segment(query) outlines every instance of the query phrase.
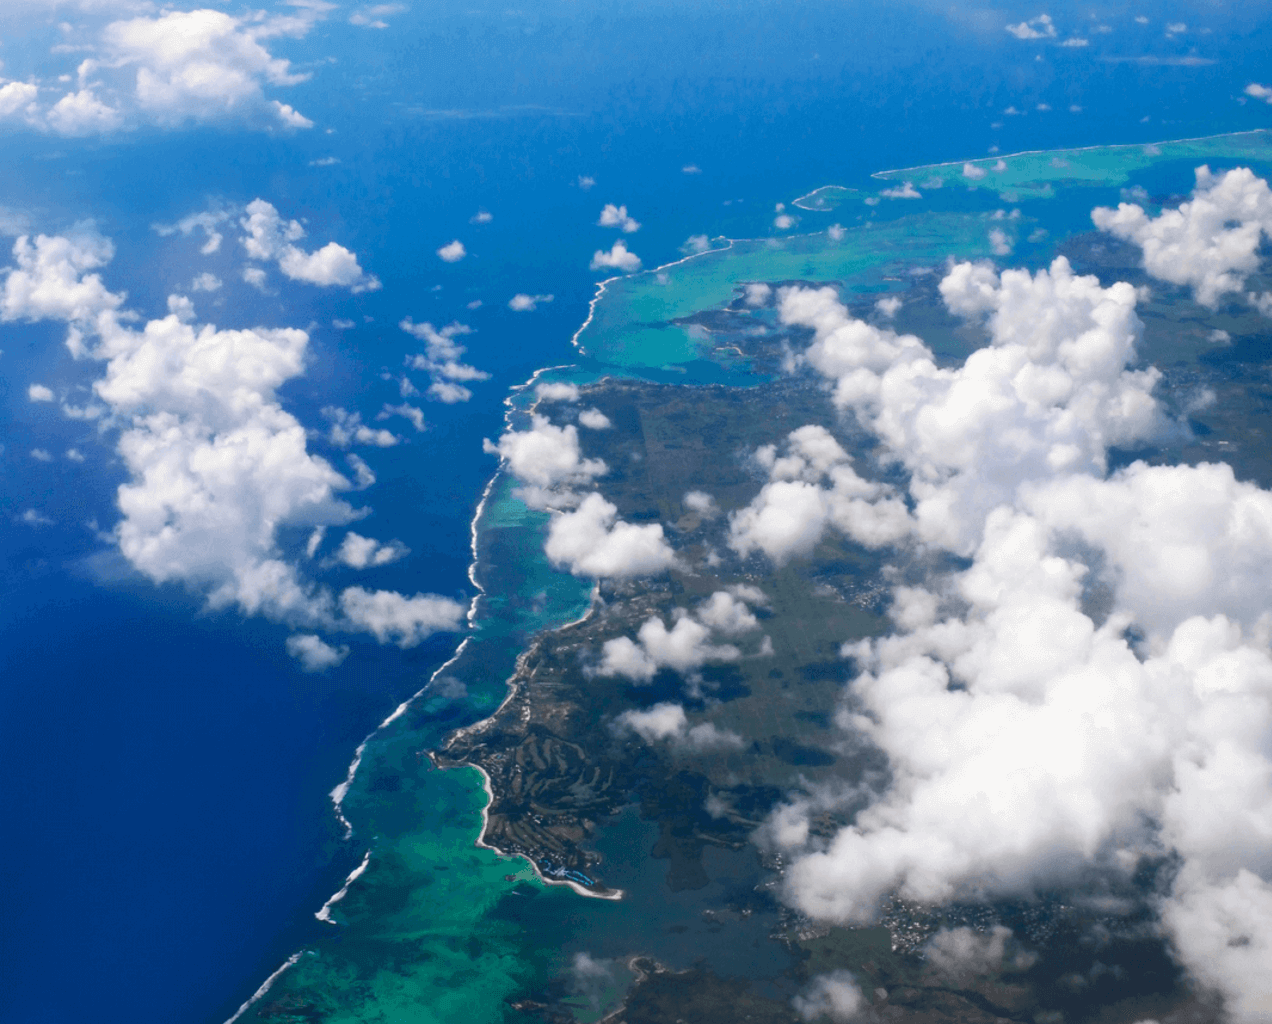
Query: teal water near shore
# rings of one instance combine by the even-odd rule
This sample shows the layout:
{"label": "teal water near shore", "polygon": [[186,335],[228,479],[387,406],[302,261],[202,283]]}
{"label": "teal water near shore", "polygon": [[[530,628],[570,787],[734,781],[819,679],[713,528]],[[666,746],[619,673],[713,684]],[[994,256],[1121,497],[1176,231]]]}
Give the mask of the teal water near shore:
{"label": "teal water near shore", "polygon": [[[494,479],[474,524],[474,581],[483,589],[472,611],[472,630],[456,657],[366,742],[339,809],[351,827],[350,845],[370,856],[342,899],[329,905],[330,938],[311,944],[238,1019],[248,1021],[322,1020],[328,1024],[481,1022],[519,1019],[515,998],[562,975],[577,952],[615,959],[641,952],[680,966],[711,953],[709,936],[689,926],[723,899],[715,888],[696,894],[669,894],[646,855],[653,838],[632,811],[624,812],[601,833],[614,874],[605,881],[629,891],[619,903],[585,899],[564,886],[549,886],[527,862],[476,846],[487,799],[481,774],[473,769],[435,770],[427,755],[451,731],[490,716],[502,701],[518,655],[536,633],[578,619],[589,608],[590,584],[552,569],[541,548],[548,515],[526,508],[503,473]],[[887,181],[943,177],[925,211],[884,220],[905,199],[855,207],[855,197],[830,213],[809,212],[796,234],[780,239],[735,241],[663,268],[606,282],[578,336],[581,365],[555,368],[542,378],[585,384],[604,375],[676,380],[686,384],[755,382],[745,360],[717,352],[701,334],[673,321],[729,304],[745,282],[826,281],[863,296],[904,286],[903,267],[933,268],[947,259],[991,256],[990,229],[1011,227],[1014,264],[1035,265],[1050,259],[1055,241],[1088,229],[1092,202],[1116,203],[1120,186],[1159,179],[1190,181],[1192,163],[1268,160],[1268,135],[1257,133],[1157,147],[1118,147],[1022,157],[1006,157],[998,188],[954,189],[962,164],[885,173]],[[741,927],[758,952],[719,951],[722,971],[754,972],[754,957],[778,958],[781,948],[764,942],[769,923],[759,917]],[[752,886],[761,873],[753,854],[720,855],[716,875]],[[528,386],[509,399],[509,423],[522,425],[535,396]],[[1013,221],[996,214],[1004,202],[1019,200],[1022,214]],[[582,1001],[575,1014],[582,1023],[597,1018],[598,1009]],[[824,230],[837,219],[845,226],[842,235]],[[1026,239],[1045,227],[1045,241]]]}

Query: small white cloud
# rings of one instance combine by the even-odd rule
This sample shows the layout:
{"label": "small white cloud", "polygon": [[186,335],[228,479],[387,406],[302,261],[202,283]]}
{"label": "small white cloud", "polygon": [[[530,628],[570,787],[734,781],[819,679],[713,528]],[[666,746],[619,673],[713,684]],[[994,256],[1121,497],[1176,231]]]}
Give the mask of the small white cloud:
{"label": "small white cloud", "polygon": [[577,186],[582,190],[586,191],[595,186],[596,182],[594,177],[583,175],[577,177]]}
{"label": "small white cloud", "polygon": [[341,162],[338,157],[328,156],[309,161],[308,166],[313,167],[327,167],[336,165]]}
{"label": "small white cloud", "polygon": [[85,461],[85,457],[77,448],[70,448],[65,453],[65,457],[69,460],[74,462],[81,463]]}
{"label": "small white cloud", "polygon": [[[295,244],[306,235],[304,227],[296,220],[284,221],[273,204],[258,198],[248,205],[240,224],[246,233],[240,240],[250,259],[276,262],[282,273],[289,279],[319,286],[345,286],[355,293],[378,290],[382,285],[377,278],[364,272],[353,252],[333,241],[313,252],[307,252]],[[264,272],[258,275],[250,273],[260,268],[248,267],[244,272],[244,279],[258,288],[264,286]]]}
{"label": "small white cloud", "polygon": [[703,234],[690,236],[681,247],[681,251],[691,254],[705,252],[710,248],[710,243],[707,235]]}
{"label": "small white cloud", "polygon": [[685,507],[708,519],[719,514],[719,509],[712,495],[704,491],[694,490],[686,493],[682,500]]}
{"label": "small white cloud", "polygon": [[900,186],[887,189],[881,191],[880,195],[886,198],[895,199],[918,199],[922,198],[921,193],[915,188],[911,182],[907,181]]}
{"label": "small white cloud", "polygon": [[285,645],[288,654],[299,661],[303,671],[311,673],[321,672],[340,665],[350,653],[347,645],[343,645],[338,648],[330,646],[315,634],[297,634],[288,637]]}
{"label": "small white cloud", "polygon": [[893,318],[903,305],[903,301],[899,296],[891,295],[878,299],[875,304],[876,309],[882,317],[889,319]]}
{"label": "small white cloud", "polygon": [[1007,25],[1006,30],[1017,39],[1024,40],[1033,40],[1056,37],[1057,32],[1050,16],[1044,13],[1037,18],[1014,25]]}
{"label": "small white cloud", "polygon": [[[472,329],[466,325],[454,322],[438,330],[430,323],[415,324],[409,317],[402,320],[399,325],[402,330],[427,343],[427,352],[406,357],[406,363],[410,368],[428,371],[434,380],[428,392],[437,400],[449,403],[467,401],[472,392],[452,382],[459,381],[476,381],[489,379],[490,374],[460,361],[466,349],[454,340],[457,336],[472,333]],[[409,381],[402,384],[403,395],[407,393]]]}
{"label": "small white cloud", "polygon": [[472,216],[469,221],[472,224],[485,224],[493,221],[493,214],[483,209]]}
{"label": "small white cloud", "polygon": [[296,129],[307,129],[314,127],[314,122],[301,114],[289,105],[273,99],[269,104],[279,121],[286,127]]}
{"label": "small white cloud", "polygon": [[1047,112],[1052,109],[1050,105],[1046,103],[1038,103],[1036,106],[1036,110],[1040,112]]}
{"label": "small white cloud", "polygon": [[771,286],[763,282],[755,282],[746,284],[744,290],[746,306],[759,307],[767,304],[772,294]]}
{"label": "small white cloud", "polygon": [[383,19],[408,10],[405,4],[389,3],[368,6],[361,9],[352,14],[348,19],[349,23],[356,26],[377,29],[387,29],[390,25]]}
{"label": "small white cloud", "polygon": [[580,393],[576,385],[563,382],[549,382],[536,385],[536,396],[538,400],[551,402],[560,401],[566,401],[571,402],[578,401]]}
{"label": "small white cloud", "polygon": [[359,587],[349,587],[340,594],[340,609],[351,624],[374,635],[380,643],[392,641],[402,648],[411,648],[436,632],[453,632],[460,629],[466,610],[458,601],[435,595],[416,595],[410,598],[396,592],[380,590],[372,592]]}
{"label": "small white cloud", "polygon": [[467,252],[462,242],[457,239],[437,249],[437,255],[444,261],[450,263],[458,262],[466,256]]}
{"label": "small white cloud", "polygon": [[1134,20],[1137,24],[1145,25],[1149,23],[1149,17],[1142,15],[1137,15]]}
{"label": "small white cloud", "polygon": [[40,448],[31,449],[30,456],[34,459],[43,462],[51,462],[53,457],[47,450]]}
{"label": "small white cloud", "polygon": [[483,304],[482,300],[478,299],[470,301],[466,305],[467,310],[475,310],[481,308]]}
{"label": "small white cloud", "polygon": [[682,167],[682,173],[687,174],[698,174],[702,173],[701,168],[694,164],[689,164]]}
{"label": "small white cloud", "polygon": [[846,234],[846,229],[838,224],[833,224],[827,229],[827,233],[830,239],[837,242],[842,240]]}
{"label": "small white cloud", "polygon": [[603,209],[597,222],[598,226],[609,227],[618,227],[626,233],[634,233],[640,229],[640,223],[630,216],[625,205],[619,206],[612,204],[606,204]]}
{"label": "small white cloud", "polygon": [[579,412],[578,419],[580,424],[590,429],[597,430],[609,429],[612,424],[608,417],[595,408],[590,408]]}
{"label": "small white cloud", "polygon": [[465,402],[471,399],[472,393],[470,389],[452,381],[444,380],[433,381],[426,393],[430,397],[445,404],[455,404]]}
{"label": "small white cloud", "polygon": [[21,522],[34,526],[41,526],[52,525],[53,520],[32,508],[24,511],[19,518]]}
{"label": "small white cloud", "polygon": [[1187,24],[1179,21],[1174,23],[1168,23],[1165,28],[1166,35],[1171,36],[1186,32],[1187,28]]}
{"label": "small white cloud", "polygon": [[524,293],[517,293],[508,303],[508,309],[518,312],[534,311],[540,303],[551,303],[555,297],[551,294],[532,295]]}
{"label": "small white cloud", "polygon": [[417,432],[422,432],[426,429],[425,418],[422,410],[409,404],[391,405],[386,403],[377,416],[377,420],[389,418],[391,416],[400,416],[411,422]]}
{"label": "small white cloud", "polygon": [[796,220],[793,216],[783,213],[774,218],[773,224],[779,230],[787,230],[795,225]]}
{"label": "small white cloud", "polygon": [[971,180],[979,180],[985,178],[988,172],[983,168],[969,162],[963,165],[962,172],[963,176]]}
{"label": "small white cloud", "polygon": [[1272,104],[1272,88],[1263,85],[1258,83],[1250,83],[1244,90],[1245,95],[1262,100],[1267,103]]}
{"label": "small white cloud", "polygon": [[[365,490],[377,481],[374,473],[363,459],[355,453],[348,453],[345,460],[355,474],[354,486],[356,490]],[[313,543],[313,537],[311,537],[311,546]],[[312,557],[312,551],[309,556]]]}
{"label": "small white cloud", "polygon": [[989,233],[989,238],[991,249],[995,255],[1002,256],[1010,254],[1012,250],[1012,243],[1008,236],[1000,229],[994,228]]}
{"label": "small white cloud", "polygon": [[632,273],[638,271],[642,265],[639,257],[627,249],[624,241],[620,240],[615,242],[610,251],[598,250],[594,252],[590,265],[590,270],[614,269],[627,273]]}
{"label": "small white cloud", "polygon": [[551,522],[544,550],[553,563],[569,569],[575,575],[599,578],[643,576],[664,572],[676,563],[675,553],[666,542],[661,524],[634,525],[617,518],[617,506],[605,500],[599,493],[591,493],[584,498],[575,511],[556,514]]}
{"label": "small white cloud", "polygon": [[328,436],[331,445],[345,449],[354,443],[379,447],[390,447],[398,444],[398,438],[387,430],[371,428],[364,424],[359,413],[348,411],[338,407],[330,406],[322,408],[322,415],[332,423]]}
{"label": "small white cloud", "polygon": [[33,84],[13,81],[0,86],[0,118],[8,117],[24,113],[30,116],[34,116],[33,106],[38,96],[38,87]]}
{"label": "small white cloud", "polygon": [[170,225],[156,224],[151,226],[162,238],[178,233],[187,238],[197,227],[205,235],[205,242],[199,251],[204,255],[211,255],[219,250],[224,236],[217,228],[234,214],[229,209],[212,209],[188,215],[175,224]]}
{"label": "small white cloud", "polygon": [[1089,39],[1078,37],[1072,37],[1063,41],[1060,45],[1067,48],[1081,48],[1089,45]]}
{"label": "small white cloud", "polygon": [[837,1024],[847,1024],[860,1018],[869,1005],[851,973],[845,970],[838,970],[831,973],[815,976],[801,993],[795,996],[792,1003],[797,1012],[807,1021],[828,1020]]}
{"label": "small white cloud", "polygon": [[216,276],[209,272],[203,272],[195,277],[191,283],[191,290],[197,292],[213,292],[219,290],[222,286],[222,281]]}
{"label": "small white cloud", "polygon": [[342,564],[355,569],[362,569],[382,566],[398,560],[409,554],[409,549],[397,539],[385,544],[350,531],[345,536],[342,543],[335,556]]}
{"label": "small white cloud", "polygon": [[28,386],[28,399],[32,402],[51,402],[55,399],[52,390],[41,384],[33,383]]}
{"label": "small white cloud", "polygon": [[718,729],[712,722],[690,727],[683,706],[665,701],[644,711],[628,710],[615,719],[615,730],[620,731],[631,730],[648,743],[667,741],[677,748],[695,751],[738,749],[745,745],[743,739],[734,732]]}

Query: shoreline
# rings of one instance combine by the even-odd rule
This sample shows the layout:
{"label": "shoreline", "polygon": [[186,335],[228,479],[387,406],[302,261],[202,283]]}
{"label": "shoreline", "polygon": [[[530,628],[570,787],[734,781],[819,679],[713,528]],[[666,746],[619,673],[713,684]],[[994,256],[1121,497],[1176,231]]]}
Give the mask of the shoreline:
{"label": "shoreline", "polygon": [[546,877],[530,857],[523,854],[509,854],[484,840],[488,824],[489,808],[494,798],[490,777],[486,770],[477,764],[466,763],[454,767],[474,769],[480,774],[487,801],[481,812],[482,818],[481,830],[475,843],[476,848],[491,850],[499,856],[510,860],[519,859],[526,862],[539,880],[546,885],[566,886],[581,896],[614,901],[621,900],[624,894],[622,890],[610,889],[603,893],[594,892],[571,880],[565,879],[554,879]]}
{"label": "shoreline", "polygon": [[[467,575],[475,590],[465,617],[470,633],[462,638],[451,656],[433,672],[419,690],[404,700],[357,745],[345,776],[329,793],[337,820],[343,825],[345,842],[353,837],[354,830],[341,807],[358,773],[369,742],[404,714],[467,650],[477,618],[480,600],[487,594],[478,581],[479,557],[478,553],[479,525],[505,467],[502,460],[486,483],[470,523],[471,560]],[[1112,144],[1031,150],[872,172],[870,179],[888,181],[894,176],[957,167],[965,163],[978,165],[999,159],[1105,150],[1130,150],[1228,138],[1269,136],[1269,128],[1152,142]],[[738,243],[792,239],[826,234],[822,231],[783,233],[775,236],[736,239],[718,235],[713,241],[723,240],[726,244],[691,253],[659,266],[627,274],[614,275],[597,282],[585,319],[569,340],[579,355],[587,355],[581,339],[593,322],[599,302],[606,296],[608,286],[622,279],[660,273],[703,256],[730,251]],[[481,824],[473,846],[491,851],[501,858],[524,860],[543,885],[566,886],[581,896],[611,900],[623,899],[622,889],[596,893],[574,880],[547,878],[528,854],[505,852],[486,840],[494,794],[490,774],[479,764],[466,762],[449,766],[475,768],[480,775],[486,800],[481,810]],[[224,1024],[233,1024],[264,997],[282,974],[301,960],[307,951],[302,949],[286,959]],[[372,851],[369,847],[358,865],[339,888],[314,915],[320,921],[338,926],[330,909],[343,898],[368,867]],[[504,400],[506,425],[517,410],[516,399],[551,371],[569,369],[572,363],[538,368],[523,384],[512,386]],[[474,733],[496,718],[519,691],[515,673],[506,681],[507,693],[496,709],[482,720],[451,731],[445,740]],[[586,610],[575,620],[537,632],[533,636],[559,631],[587,621],[598,608],[599,585],[594,584]],[[826,188],[850,188],[846,186],[823,185],[790,202],[794,207],[811,212],[831,212],[803,206],[799,201]]]}
{"label": "shoreline", "polygon": [[[890,175],[957,166],[967,163],[977,164],[981,160],[1004,160],[1015,157],[1044,155],[1051,153],[1079,153],[1105,149],[1114,150],[1139,148],[1205,141],[1222,138],[1268,134],[1271,129],[1258,128],[1239,132],[1226,132],[1200,136],[1161,140],[1150,142],[1101,144],[1086,146],[1028,150],[1004,154],[993,154],[987,157],[977,157],[964,160],[954,160],[872,172],[871,179],[882,179]],[[810,194],[819,190],[814,188]],[[824,185],[819,188],[833,187]]]}

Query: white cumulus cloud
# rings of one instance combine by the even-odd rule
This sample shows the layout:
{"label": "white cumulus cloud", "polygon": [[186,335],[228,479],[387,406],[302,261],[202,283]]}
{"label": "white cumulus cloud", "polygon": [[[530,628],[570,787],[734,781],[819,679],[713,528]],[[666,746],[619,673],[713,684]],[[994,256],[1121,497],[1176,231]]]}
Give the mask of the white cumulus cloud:
{"label": "white cumulus cloud", "polygon": [[626,206],[617,206],[613,204],[605,204],[597,223],[600,226],[620,228],[624,233],[634,233],[640,229],[641,224],[628,214]]}
{"label": "white cumulus cloud", "polygon": [[437,251],[437,254],[444,262],[453,263],[461,260],[468,254],[462,242],[456,239],[440,247]]}
{"label": "white cumulus cloud", "polygon": [[1006,26],[1006,31],[1019,40],[1034,40],[1046,38],[1054,38],[1057,33],[1053,22],[1050,16],[1044,13],[1036,18],[1013,25]]}
{"label": "white cumulus cloud", "polygon": [[[990,342],[956,367],[937,367],[923,342],[853,321],[831,289],[790,289],[781,296],[783,318],[815,330],[805,361],[835,382],[835,397],[905,471],[917,534],[927,545],[961,555],[967,563],[891,591],[894,634],[845,646],[857,673],[837,720],[843,729],[865,737],[889,758],[889,784],[829,840],[812,837],[815,801],[795,799],[774,815],[764,836],[787,857],[785,898],[811,916],[843,922],[872,922],[887,894],[927,903],[1030,893],[1101,873],[1127,878],[1144,856],[1170,855],[1178,867],[1155,904],[1179,958],[1199,983],[1218,989],[1231,1020],[1244,1024],[1262,1020],[1272,992],[1272,578],[1272,493],[1238,478],[1227,464],[1130,465],[1109,474],[1107,448],[1153,438],[1166,421],[1152,394],[1158,374],[1135,369],[1139,324],[1132,285],[1079,276],[1059,258],[1037,273],[967,263],[951,266],[939,289],[950,311],[984,323]],[[934,968],[953,975],[1024,964],[1002,933],[976,937],[956,929],[933,937],[928,953]],[[1183,213],[1195,230],[1176,234],[1203,255],[1232,227],[1227,219]],[[1256,220],[1263,190],[1237,177],[1248,218]],[[812,454],[803,450],[787,477],[794,482],[816,470]],[[1216,264],[1204,256],[1189,283],[1202,289]],[[1110,595],[1099,610],[1087,600],[1093,586]],[[1208,177],[1195,203],[1215,187]]]}
{"label": "white cumulus cloud", "polygon": [[321,672],[340,665],[347,657],[349,652],[348,646],[332,647],[315,634],[296,634],[289,637],[286,642],[287,653],[299,661],[303,670],[307,672]]}
{"label": "white cumulus cloud", "polygon": [[555,297],[550,294],[531,295],[526,293],[518,293],[509,301],[508,306],[511,310],[518,312],[534,311],[540,303],[551,303]]}
{"label": "white cumulus cloud", "polygon": [[627,273],[632,273],[640,269],[641,265],[640,258],[628,250],[624,242],[620,240],[614,243],[610,251],[598,250],[594,253],[590,265],[590,270],[615,269]]}
{"label": "white cumulus cloud", "polygon": [[616,717],[614,725],[618,731],[629,730],[636,733],[647,743],[670,742],[675,748],[699,751],[742,748],[745,742],[738,734],[722,729],[709,722],[690,726],[684,708],[678,704],[666,702],[657,704],[647,710],[629,710]]}
{"label": "white cumulus cloud", "polygon": [[769,472],[769,480],[749,506],[730,515],[729,544],[742,556],[759,549],[778,564],[811,552],[831,524],[865,546],[874,547],[900,542],[914,527],[903,502],[886,486],[862,479],[851,466],[851,459],[825,428],[810,424],[793,431],[787,439],[787,454],[779,458],[775,445],[761,447],[756,458]]}
{"label": "white cumulus cloud", "polygon": [[605,475],[609,470],[604,460],[583,458],[579,441],[578,428],[572,424],[557,427],[545,416],[534,413],[528,430],[508,429],[495,444],[485,440],[483,449],[504,459],[508,469],[522,485],[517,494],[529,505],[536,508],[567,507],[579,501],[572,488],[589,484],[597,477]]}
{"label": "white cumulus cloud", "polygon": [[1196,169],[1196,186],[1191,200],[1151,218],[1140,205],[1122,202],[1116,210],[1101,207],[1093,211],[1092,219],[1098,228],[1142,247],[1145,270],[1156,278],[1192,287],[1198,303],[1214,308],[1223,295],[1242,290],[1247,276],[1259,267],[1259,245],[1265,236],[1272,236],[1272,194],[1266,182],[1247,168],[1236,168],[1216,177],[1205,165]]}
{"label": "white cumulus cloud", "polygon": [[591,493],[582,500],[576,510],[554,514],[544,549],[552,563],[566,568],[575,575],[602,578],[644,576],[664,572],[676,563],[675,553],[666,542],[661,524],[634,525],[617,518],[617,507],[597,493]]}
{"label": "white cumulus cloud", "polygon": [[379,280],[363,271],[354,253],[333,241],[313,252],[308,252],[294,244],[307,235],[303,226],[296,220],[284,221],[274,206],[265,200],[257,199],[247,205],[240,224],[246,233],[240,240],[249,257],[254,260],[276,262],[283,274],[290,279],[320,286],[348,287],[354,293],[377,290],[381,287]]}
{"label": "white cumulus cloud", "polygon": [[459,630],[466,611],[465,606],[451,599],[434,595],[416,595],[411,598],[389,590],[369,591],[359,587],[349,587],[342,592],[340,598],[341,610],[350,622],[372,634],[382,643],[390,641],[405,649],[415,646],[434,633]]}
{"label": "white cumulus cloud", "polygon": [[376,567],[392,563],[409,554],[409,549],[399,541],[395,540],[385,544],[350,531],[345,536],[342,543],[335,556],[341,563],[352,568],[361,569]]}
{"label": "white cumulus cloud", "polygon": [[[379,607],[393,608],[393,595],[368,602],[346,592],[339,601],[329,589],[305,577],[279,541],[282,528],[318,529],[350,523],[361,514],[339,495],[353,486],[326,461],[307,451],[305,428],[278,402],[277,388],[302,373],[309,339],[305,331],[289,328],[226,330],[195,322],[192,304],[182,296],[169,297],[169,315],[133,326],[141,318],[119,311],[124,297],[108,291],[97,272],[113,255],[110,242],[83,225],[71,236],[20,237],[12,248],[16,265],[4,272],[0,319],[59,320],[69,324],[67,344],[73,355],[105,364],[92,390],[118,433],[117,448],[127,478],[116,494],[121,517],[110,534],[133,568],[155,583],[178,583],[205,597],[210,607],[237,606],[244,614],[262,614],[294,626],[369,631],[409,643],[429,629],[457,627],[460,616],[448,617],[452,600],[414,597],[415,626],[387,624],[372,614]],[[67,407],[68,416],[90,414]]]}

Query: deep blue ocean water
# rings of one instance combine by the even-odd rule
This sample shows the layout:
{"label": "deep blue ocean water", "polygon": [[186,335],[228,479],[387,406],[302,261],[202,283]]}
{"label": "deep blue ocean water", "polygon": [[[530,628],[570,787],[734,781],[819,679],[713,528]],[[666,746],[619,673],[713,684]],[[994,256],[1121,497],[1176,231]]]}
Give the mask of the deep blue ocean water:
{"label": "deep blue ocean water", "polygon": [[[825,183],[860,185],[877,169],[1021,150],[1181,137],[1268,126],[1272,108],[1235,99],[1264,69],[1270,35],[1255,16],[1180,8],[1194,34],[1177,40],[1134,35],[1131,6],[1100,12],[1115,31],[1071,52],[1012,40],[1000,26],[1037,14],[1032,8],[954,19],[920,5],[808,4],[675,5],[658,2],[604,7],[543,3],[513,13],[471,14],[452,4],[402,14],[390,33],[352,32],[337,19],[277,48],[316,73],[286,97],[319,127],[292,139],[195,127],[98,143],[9,133],[0,145],[0,205],[25,212],[36,229],[53,232],[90,217],[119,249],[104,279],[146,315],[160,314],[167,294],[210,265],[229,282],[236,262],[232,237],[212,261],[197,256],[198,243],[150,231],[216,200],[240,204],[261,195],[288,217],[306,216],[312,243],[345,243],[385,283],[381,292],[354,297],[293,286],[268,299],[241,287],[225,290],[225,305],[195,304],[220,326],[314,324],[309,373],[282,390],[289,410],[316,428],[321,406],[336,403],[370,416],[397,392],[379,376],[412,350],[397,320],[470,323],[469,359],[493,374],[464,406],[428,405],[429,430],[397,450],[362,452],[378,475],[365,532],[406,541],[413,556],[370,577],[377,586],[468,596],[468,520],[494,465],[479,443],[500,430],[505,392],[540,366],[565,362],[595,281],[587,259],[616,235],[593,225],[602,203],[624,203],[645,226],[627,242],[651,266],[674,259],[689,234],[769,234],[775,205]],[[9,796],[0,872],[11,883],[0,953],[0,1020],[7,1024],[218,1024],[319,924],[311,917],[357,859],[343,843],[326,794],[343,776],[355,745],[454,648],[447,636],[405,653],[357,641],[348,662],[327,676],[302,676],[283,650],[284,628],[229,612],[203,613],[196,598],[133,578],[84,524],[109,527],[120,471],[109,439],[26,400],[27,382],[89,382],[100,368],[70,362],[55,326],[0,327],[0,509],[0,766]],[[60,452],[74,443],[89,457],[84,464],[31,462],[31,447]],[[556,296],[532,314],[513,314],[504,305],[515,291]],[[1102,58],[1187,56],[1192,50],[1215,63],[1182,67]],[[441,264],[433,250],[459,236],[472,254],[456,265]],[[57,522],[37,531],[10,518],[35,503]],[[1050,8],[1056,23],[1087,24],[1087,8]],[[9,39],[5,73],[19,76],[24,53]],[[804,228],[856,213],[804,217]],[[478,208],[495,215],[490,225],[469,225]],[[348,332],[327,326],[336,317],[360,321]]]}

